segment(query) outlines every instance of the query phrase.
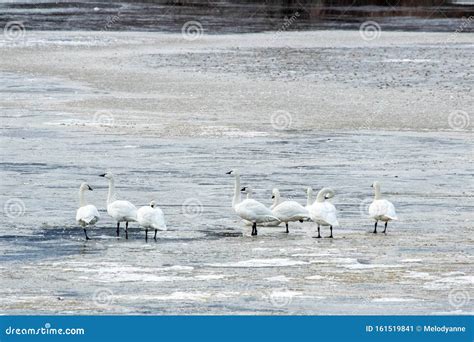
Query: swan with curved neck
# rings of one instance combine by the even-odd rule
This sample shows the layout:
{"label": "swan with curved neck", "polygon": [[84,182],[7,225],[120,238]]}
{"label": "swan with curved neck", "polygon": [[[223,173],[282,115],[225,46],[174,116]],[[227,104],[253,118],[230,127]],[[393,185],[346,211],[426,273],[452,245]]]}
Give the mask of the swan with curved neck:
{"label": "swan with curved neck", "polygon": [[[243,219],[247,221],[252,222],[252,231],[251,235],[255,237],[258,233],[257,228],[257,224],[274,221],[279,221],[278,218],[273,215],[271,210],[261,203],[251,198],[248,198],[244,200],[241,199],[240,177],[240,173],[236,170],[232,170],[226,173],[235,177],[234,190],[234,194],[232,202],[232,206],[235,212]],[[248,194],[252,192],[246,189],[243,191]]]}
{"label": "swan with curved neck", "polygon": [[382,199],[380,187],[380,182],[376,181],[370,186],[374,188],[374,200],[369,207],[369,216],[375,220],[375,225],[373,233],[376,234],[377,232],[377,225],[379,220],[385,223],[385,227],[383,233],[386,233],[388,222],[392,220],[398,220],[394,205],[388,200]]}
{"label": "swan with curved neck", "polygon": [[310,216],[308,210],[306,209],[296,201],[288,200],[282,200],[279,190],[275,187],[272,191],[272,196],[273,204],[271,208],[273,215],[277,217],[280,221],[285,223],[286,229],[286,233],[290,233],[289,232],[288,222],[293,222],[298,221],[302,222],[305,220],[309,220]]}
{"label": "swan with curved neck", "polygon": [[86,240],[90,240],[87,234],[86,226],[91,226],[95,224],[99,220],[100,216],[97,208],[93,205],[87,204],[84,194],[85,191],[92,191],[93,189],[86,183],[82,183],[79,189],[79,204],[80,206],[76,213],[76,220],[78,224],[82,226],[85,234]]}
{"label": "swan with curved neck", "polygon": [[126,235],[126,239],[128,239],[128,226],[129,222],[135,222],[137,219],[137,209],[131,202],[123,200],[117,200],[115,190],[115,186],[114,175],[110,172],[100,175],[108,180],[109,185],[107,201],[107,211],[110,216],[115,219],[117,223],[117,227],[116,232],[118,238],[120,230],[120,222],[126,222],[125,231]]}
{"label": "swan with curved neck", "polygon": [[322,188],[318,193],[316,199],[309,209],[310,215],[312,220],[317,223],[318,231],[318,236],[315,238],[321,238],[320,231],[320,226],[330,226],[330,234],[329,238],[333,238],[333,227],[338,227],[339,223],[337,219],[336,210],[335,206],[331,203],[325,200],[334,197],[335,192],[329,188]]}
{"label": "swan with curved neck", "polygon": [[316,202],[323,202],[327,199],[333,198],[335,194],[333,190],[329,188],[324,188],[320,190],[317,195]]}

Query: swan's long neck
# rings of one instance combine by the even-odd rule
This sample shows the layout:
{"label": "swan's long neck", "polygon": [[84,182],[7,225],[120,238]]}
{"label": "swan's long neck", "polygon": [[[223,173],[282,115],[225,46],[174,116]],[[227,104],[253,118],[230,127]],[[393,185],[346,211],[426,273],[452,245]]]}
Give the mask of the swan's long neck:
{"label": "swan's long neck", "polygon": [[80,207],[84,207],[83,206],[87,205],[87,203],[85,199],[84,193],[84,189],[80,189],[79,192],[79,199]]}
{"label": "swan's long neck", "polygon": [[276,207],[280,202],[280,193],[278,191],[274,191],[272,192],[273,198],[271,208],[272,209]]}
{"label": "swan's long neck", "polygon": [[316,200],[318,202],[324,202],[326,198],[325,199],[326,194],[333,194],[333,191],[331,189],[327,188],[323,188],[318,192]]}
{"label": "swan's long neck", "polygon": [[307,194],[307,206],[313,205],[312,204],[313,202],[313,198],[312,193],[313,193],[312,189],[308,189]]}
{"label": "swan's long neck", "polygon": [[279,196],[275,195],[274,195],[272,203],[273,206],[276,206],[278,204],[279,200]]}
{"label": "swan's long neck", "polygon": [[232,203],[233,208],[241,202],[240,187],[240,175],[236,174],[235,177],[235,182],[234,195]]}
{"label": "swan's long neck", "polygon": [[376,184],[378,185],[375,185],[374,190],[375,188],[375,200],[380,200],[381,198],[381,196],[380,185]]}
{"label": "swan's long neck", "polygon": [[107,204],[109,204],[115,201],[116,200],[115,189],[114,179],[112,178],[110,178],[109,181],[109,188],[108,193]]}

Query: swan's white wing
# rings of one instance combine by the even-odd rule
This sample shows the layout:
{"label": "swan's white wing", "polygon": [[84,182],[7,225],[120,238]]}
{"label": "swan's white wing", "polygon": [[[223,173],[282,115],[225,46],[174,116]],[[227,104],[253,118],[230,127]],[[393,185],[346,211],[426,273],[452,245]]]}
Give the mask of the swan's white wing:
{"label": "swan's white wing", "polygon": [[272,209],[272,213],[282,221],[294,221],[310,219],[309,211],[301,205],[295,201],[286,201],[281,203]]}
{"label": "swan's white wing", "polygon": [[386,216],[392,220],[396,220],[398,219],[397,214],[396,214],[394,205],[389,201],[387,200],[382,200],[386,202],[386,212],[385,216]]}
{"label": "swan's white wing", "polygon": [[163,212],[160,208],[156,207],[154,209],[154,221],[155,223],[154,228],[156,229],[163,230],[167,230],[166,223]]}
{"label": "swan's white wing", "polygon": [[137,213],[137,208],[133,204],[128,201],[118,200],[111,203],[107,206],[107,210],[108,214],[118,221],[136,221]]}
{"label": "swan's white wing", "polygon": [[77,210],[76,217],[76,221],[81,224],[81,221],[86,224],[89,225],[95,224],[99,219],[100,215],[97,209],[94,205],[88,205],[81,207]]}
{"label": "swan's white wing", "polygon": [[153,208],[149,206],[145,206],[138,209],[137,214],[137,221],[142,227],[163,230],[167,230],[166,225],[163,213],[161,209],[157,208]]}
{"label": "swan's white wing", "polygon": [[247,199],[235,206],[235,210],[238,215],[242,218],[246,220],[259,223],[263,222],[278,221],[278,218],[274,216],[271,210],[261,203],[255,200],[251,199]]}
{"label": "swan's white wing", "polygon": [[335,227],[339,226],[336,213],[336,208],[332,203],[328,202],[315,202],[310,209],[310,215],[312,220],[316,222],[324,222]]}
{"label": "swan's white wing", "polygon": [[369,207],[369,213],[370,217],[375,219],[379,219],[384,216],[392,220],[396,220],[398,219],[396,214],[395,209],[393,204],[387,200],[381,199],[383,200],[377,200],[373,201],[371,205]]}

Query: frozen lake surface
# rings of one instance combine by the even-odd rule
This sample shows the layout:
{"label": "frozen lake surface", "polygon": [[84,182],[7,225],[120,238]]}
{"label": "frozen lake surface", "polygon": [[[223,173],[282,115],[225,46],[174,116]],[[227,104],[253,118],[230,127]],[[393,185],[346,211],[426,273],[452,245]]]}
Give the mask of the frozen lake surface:
{"label": "frozen lake surface", "polygon": [[[445,35],[426,36],[422,44],[406,34],[394,34],[369,50],[348,39],[343,45],[340,33],[317,33],[329,39],[306,42],[303,36],[287,34],[272,47],[252,47],[245,36],[219,37],[196,43],[182,42],[174,35],[128,35],[104,34],[94,38],[81,33],[66,34],[52,32],[31,34],[23,46],[0,45],[5,58],[0,61],[1,144],[2,148],[0,202],[3,208],[0,230],[0,310],[6,313],[245,314],[472,314],[473,282],[472,123],[448,123],[449,109],[472,109],[472,90],[465,66],[470,66],[471,36],[464,36],[450,49],[434,48],[428,61],[416,54]],[[290,224],[290,235],[281,227],[260,228],[255,238],[231,210],[233,179],[224,173],[233,168],[241,169],[243,185],[253,186],[256,199],[270,205],[272,187],[279,187],[282,195],[305,203],[305,187],[333,187],[341,228],[334,230],[335,239],[314,239],[315,229],[312,223]],[[107,183],[97,175],[107,170],[115,172],[119,195],[141,207],[154,198],[166,214],[169,230],[159,234],[158,242],[144,242],[144,232],[133,223],[129,240],[115,238],[115,224],[105,211]],[[400,221],[389,224],[388,235],[370,233],[374,226],[365,213],[373,195],[370,185],[375,179],[382,181],[382,193],[396,205]],[[98,207],[102,216],[88,243],[74,221],[79,185],[86,180],[94,189],[86,198]],[[361,55],[351,63],[364,75],[364,82],[350,79],[349,65],[326,58],[311,64],[321,50],[317,44],[330,45],[340,53]],[[385,48],[384,60],[407,59],[390,63],[393,81],[385,86],[384,74],[374,67]],[[458,59],[450,74],[426,65]],[[406,51],[389,47],[390,39],[407,44]],[[214,53],[222,64],[210,64],[202,53]],[[400,80],[406,69],[400,68],[402,62],[413,71],[408,79]],[[424,78],[421,68],[428,68],[435,75]],[[267,36],[253,36],[254,45]],[[272,59],[286,53],[277,64]],[[239,45],[229,54],[228,45]]]}

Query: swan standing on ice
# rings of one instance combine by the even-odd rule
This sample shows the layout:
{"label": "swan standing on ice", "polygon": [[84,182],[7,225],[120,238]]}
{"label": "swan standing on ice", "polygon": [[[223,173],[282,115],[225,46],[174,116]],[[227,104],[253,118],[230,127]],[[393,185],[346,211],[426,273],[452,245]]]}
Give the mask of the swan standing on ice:
{"label": "swan standing on ice", "polygon": [[107,211],[109,215],[117,221],[117,228],[116,233],[118,238],[119,234],[120,222],[126,222],[125,232],[126,234],[126,239],[128,239],[128,226],[129,222],[135,222],[137,219],[137,209],[131,202],[123,200],[116,200],[114,176],[111,172],[108,172],[99,176],[104,177],[108,179],[109,185],[107,203]]}
{"label": "swan standing on ice", "polygon": [[[253,190],[249,187],[243,187],[240,191],[247,194],[246,198],[248,199],[250,199],[252,198]],[[262,223],[261,225],[267,227],[273,227],[277,226],[282,222],[278,220],[274,220],[276,221],[271,221]],[[245,220],[242,221],[247,225],[250,226],[254,225],[253,224],[253,222]],[[270,208],[271,209],[273,206]]]}
{"label": "swan standing on ice", "polygon": [[[235,170],[231,170],[226,174],[234,175],[235,179],[234,198],[233,196],[232,206],[235,212],[243,219],[252,222],[252,231],[251,235],[254,236],[258,235],[257,228],[257,224],[274,221],[279,221],[278,218],[273,215],[271,210],[261,203],[253,199],[249,198],[242,201],[240,191],[240,176],[239,172]],[[243,191],[248,191],[247,189]]]}
{"label": "swan standing on ice", "polygon": [[310,219],[310,215],[307,209],[306,209],[296,201],[288,200],[281,201],[280,193],[278,189],[274,188],[272,191],[272,196],[273,204],[271,208],[273,215],[277,217],[280,221],[285,223],[286,227],[286,233],[289,233],[288,222],[301,221]]}
{"label": "swan standing on ice", "polygon": [[167,229],[165,220],[163,212],[159,207],[157,207],[154,201],[151,201],[149,206],[145,206],[138,209],[137,214],[137,221],[139,225],[145,228],[145,234],[146,232],[145,239],[147,243],[148,237],[148,230],[153,228],[155,232],[154,237],[155,242],[156,240],[158,230],[166,231]]}
{"label": "swan standing on ice", "polygon": [[334,196],[334,191],[329,188],[322,188],[319,192],[315,201],[310,207],[309,211],[312,220],[317,223],[318,227],[318,234],[317,238],[321,238],[320,231],[320,226],[330,226],[330,234],[329,238],[333,238],[333,227],[338,227],[339,225],[336,214],[336,209],[334,205],[325,200]]}
{"label": "swan standing on ice", "polygon": [[376,234],[377,232],[377,225],[379,220],[385,222],[385,228],[383,233],[387,233],[386,232],[388,221],[395,220],[399,220],[396,214],[394,205],[389,201],[381,198],[380,183],[376,180],[371,186],[375,191],[375,196],[374,200],[369,207],[369,213],[370,217],[376,221],[373,233]]}
{"label": "swan standing on ice", "polygon": [[97,209],[94,205],[87,204],[84,197],[84,191],[88,190],[90,191],[94,190],[86,183],[82,183],[79,189],[79,200],[80,206],[76,214],[76,219],[77,223],[83,227],[86,239],[86,240],[90,240],[87,234],[86,226],[92,226],[98,221],[100,217],[99,213]]}

